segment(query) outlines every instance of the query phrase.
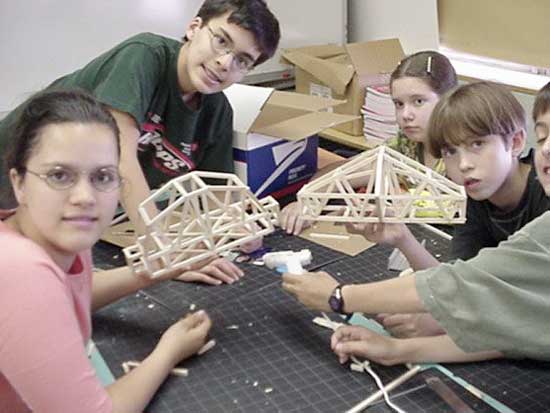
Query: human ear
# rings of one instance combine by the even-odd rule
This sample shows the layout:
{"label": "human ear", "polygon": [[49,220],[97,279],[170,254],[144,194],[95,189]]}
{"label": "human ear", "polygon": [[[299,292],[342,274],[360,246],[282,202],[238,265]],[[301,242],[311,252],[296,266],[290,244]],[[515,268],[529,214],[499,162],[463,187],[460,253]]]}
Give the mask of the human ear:
{"label": "human ear", "polygon": [[514,133],[511,140],[511,147],[512,155],[515,157],[519,157],[523,151],[525,147],[526,143],[526,133],[523,129],[519,131]]}
{"label": "human ear", "polygon": [[11,168],[9,172],[9,176],[10,180],[13,190],[14,194],[19,205],[24,204],[24,192],[23,177],[17,172],[15,168]]}
{"label": "human ear", "polygon": [[202,28],[203,23],[203,19],[200,17],[195,17],[189,24],[186,30],[185,34],[187,39],[190,40],[194,37],[197,32]]}

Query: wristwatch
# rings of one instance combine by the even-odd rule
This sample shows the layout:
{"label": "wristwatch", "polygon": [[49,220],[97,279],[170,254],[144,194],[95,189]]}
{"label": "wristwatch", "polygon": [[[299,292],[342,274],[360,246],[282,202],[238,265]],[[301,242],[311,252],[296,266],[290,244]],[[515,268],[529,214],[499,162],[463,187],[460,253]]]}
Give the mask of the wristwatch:
{"label": "wristwatch", "polygon": [[344,311],[344,301],[342,293],[342,290],[344,286],[340,284],[335,287],[330,296],[328,302],[331,310],[337,313],[347,315]]}

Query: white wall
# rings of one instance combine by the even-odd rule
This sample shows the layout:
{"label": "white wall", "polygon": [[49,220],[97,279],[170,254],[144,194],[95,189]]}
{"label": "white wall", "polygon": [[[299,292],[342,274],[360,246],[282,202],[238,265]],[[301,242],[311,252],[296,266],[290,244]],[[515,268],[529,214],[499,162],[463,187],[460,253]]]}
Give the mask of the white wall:
{"label": "white wall", "polygon": [[376,40],[395,37],[399,38],[406,54],[410,54],[420,50],[429,49],[437,49],[439,45],[437,10],[437,0],[348,0],[349,32],[349,40],[353,42]]}
{"label": "white wall", "polygon": [[280,57],[282,49],[329,43],[341,45],[347,43],[348,0],[266,0],[269,7],[279,20],[281,28],[281,38],[279,49],[274,57],[251,72],[248,78],[253,82],[260,82],[269,80],[284,71],[286,75],[291,67],[280,63]]}
{"label": "white wall", "polygon": [[[49,84],[58,77],[73,71],[126,38],[140,32],[148,31],[175,38],[181,38],[188,23],[196,14],[203,0],[0,0],[0,113],[11,109],[31,94]],[[267,0],[268,4],[280,21],[282,32],[281,47],[294,47],[331,42],[341,44],[346,42],[347,0]],[[279,61],[279,55],[254,70],[252,74],[286,69]]]}
{"label": "white wall", "polygon": [[30,94],[45,86],[58,77],[74,70],[117,43],[134,34],[145,31],[151,31],[171,37],[179,38],[202,3],[201,0],[18,0],[16,1],[2,1],[0,8],[0,55],[1,62],[0,79],[0,111],[8,110],[23,100]]}
{"label": "white wall", "polygon": [[[3,112],[11,109],[30,94],[45,86],[58,77],[72,71],[125,38],[142,31],[151,31],[171,37],[180,38],[188,22],[196,13],[203,0],[2,0],[0,6],[0,119]],[[407,54],[424,49],[436,49],[438,45],[437,0],[267,0],[270,7],[279,18],[282,28],[281,48],[323,43],[342,43],[346,41],[365,41],[391,37],[399,37]],[[258,68],[253,74],[284,69],[277,57]],[[533,95],[516,94],[529,114],[533,103]],[[529,129],[530,142],[533,135],[531,123]]]}

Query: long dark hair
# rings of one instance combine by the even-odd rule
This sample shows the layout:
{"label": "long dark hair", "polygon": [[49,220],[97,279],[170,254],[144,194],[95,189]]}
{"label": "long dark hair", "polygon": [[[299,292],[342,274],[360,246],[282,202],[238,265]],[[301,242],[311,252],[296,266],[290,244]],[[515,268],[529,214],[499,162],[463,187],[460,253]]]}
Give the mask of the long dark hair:
{"label": "long dark hair", "polygon": [[105,105],[97,101],[93,96],[86,92],[78,89],[69,90],[47,90],[34,95],[24,103],[16,119],[9,138],[10,145],[5,158],[5,166],[8,172],[13,168],[20,174],[24,173],[27,162],[37,142],[37,136],[42,128],[51,124],[57,124],[70,122],[83,123],[97,123],[108,127],[116,137],[118,154],[120,154],[119,130],[115,120]]}
{"label": "long dark hair", "polygon": [[447,57],[435,51],[422,51],[408,56],[401,61],[391,75],[390,82],[390,87],[395,80],[405,77],[409,77],[418,78],[425,82],[432,90],[440,96],[457,86],[457,78],[455,70]]}

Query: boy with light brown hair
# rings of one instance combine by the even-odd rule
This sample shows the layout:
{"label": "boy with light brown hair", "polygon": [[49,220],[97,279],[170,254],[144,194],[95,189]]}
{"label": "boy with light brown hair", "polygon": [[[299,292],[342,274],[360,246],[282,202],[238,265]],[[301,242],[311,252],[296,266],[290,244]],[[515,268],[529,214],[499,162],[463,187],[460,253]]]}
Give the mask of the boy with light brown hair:
{"label": "boy with light brown hair", "polygon": [[[467,219],[465,224],[456,226],[451,244],[451,258],[466,260],[476,256],[481,249],[496,246],[533,219],[550,209],[550,201],[537,179],[531,153],[521,158],[526,142],[526,119],[522,106],[506,87],[492,82],[477,82],[461,86],[443,96],[437,104],[432,113],[428,130],[429,143],[432,154],[443,158],[448,177],[458,184],[464,185],[468,196]],[[415,271],[437,266],[439,262],[415,238],[405,224],[369,224],[355,227],[371,241],[394,246],[400,249]],[[441,328],[428,313],[410,314],[379,314],[378,320],[393,334],[400,337],[409,337],[441,334]]]}
{"label": "boy with light brown hair", "polygon": [[[351,355],[360,356],[387,365],[410,362],[462,362],[504,357],[550,360],[550,331],[547,327],[549,315],[550,279],[547,274],[550,263],[550,212],[545,212],[494,248],[485,248],[473,258],[467,261],[458,260],[453,264],[443,264],[405,277],[357,285],[341,285],[327,273],[304,274],[300,275],[287,274],[283,275],[283,287],[310,308],[325,311],[331,310],[332,292],[339,288],[341,312],[359,311],[369,314],[383,312],[406,312],[432,314],[445,330],[437,337],[419,337],[400,339],[379,335],[363,327],[347,326],[339,328],[332,337],[331,346],[341,362],[346,362]],[[530,182],[536,189],[550,196],[550,82],[537,95],[533,112],[537,142],[534,161],[538,182]],[[474,117],[468,127],[485,134],[485,130],[475,129],[483,115],[468,107]],[[475,175],[480,178],[479,191],[470,191],[475,197],[486,187],[481,175]],[[484,119],[496,119],[504,116],[502,111],[497,110]],[[513,140],[499,140],[512,150]],[[483,85],[474,87],[469,93],[487,87]],[[471,149],[484,149],[485,141]],[[478,166],[475,162],[464,162],[466,166]],[[491,130],[492,134],[504,133],[500,130]],[[498,149],[498,139],[493,142]],[[489,90],[496,89],[490,83]],[[495,165],[497,172],[501,165]]]}

